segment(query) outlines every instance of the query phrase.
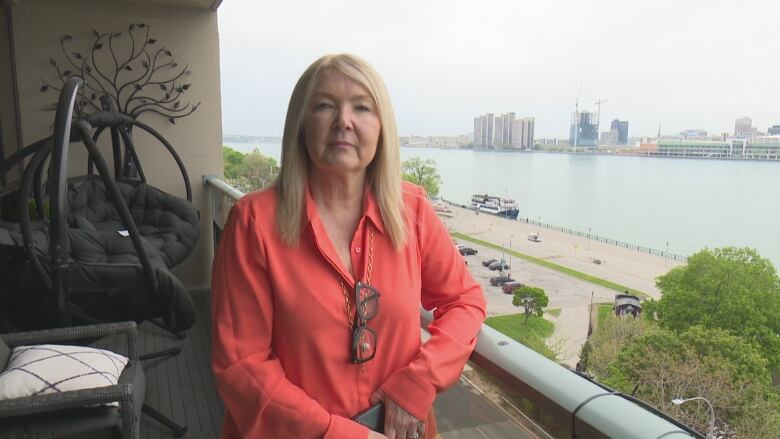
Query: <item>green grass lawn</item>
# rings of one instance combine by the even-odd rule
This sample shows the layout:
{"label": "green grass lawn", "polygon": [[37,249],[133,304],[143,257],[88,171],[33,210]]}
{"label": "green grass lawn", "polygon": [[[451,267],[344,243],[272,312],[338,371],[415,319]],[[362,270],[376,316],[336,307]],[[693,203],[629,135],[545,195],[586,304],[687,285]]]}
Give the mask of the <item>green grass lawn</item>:
{"label": "green grass lawn", "polygon": [[489,242],[458,232],[451,232],[453,237],[498,250],[504,252],[510,253],[514,256],[519,258],[563,273],[579,279],[623,293],[627,291],[631,294],[635,295],[642,299],[648,298],[649,295],[641,291],[634,289],[603,279],[563,266],[559,265],[543,259],[534,257],[508,249],[502,246]]}
{"label": "green grass lawn", "polygon": [[601,327],[605,319],[613,310],[613,304],[597,304],[597,326],[596,330]]}
{"label": "green grass lawn", "polygon": [[552,308],[550,309],[546,309],[545,312],[546,313],[551,315],[555,317],[557,317],[560,315],[561,311],[561,309],[559,308]]}
{"label": "green grass lawn", "polygon": [[545,344],[544,340],[552,334],[554,330],[554,324],[540,317],[532,316],[528,319],[528,325],[524,324],[525,317],[524,313],[518,313],[509,315],[495,316],[486,319],[485,324],[493,328],[550,359],[556,361],[556,354]]}

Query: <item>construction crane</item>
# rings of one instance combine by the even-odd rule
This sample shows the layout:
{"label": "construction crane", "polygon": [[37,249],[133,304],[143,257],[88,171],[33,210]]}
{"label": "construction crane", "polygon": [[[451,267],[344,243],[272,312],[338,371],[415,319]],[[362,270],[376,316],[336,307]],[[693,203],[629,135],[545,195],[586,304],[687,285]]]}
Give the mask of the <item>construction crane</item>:
{"label": "construction crane", "polygon": [[578,107],[579,99],[581,94],[582,88],[582,84],[581,82],[579,89],[577,97],[575,103],[575,109],[574,132],[574,142],[573,146],[576,147],[578,146],[578,133],[580,124]]}
{"label": "construction crane", "polygon": [[597,107],[597,124],[598,130],[600,133],[600,107],[602,103],[605,103],[610,101],[608,100],[602,100],[600,99],[596,101],[595,104]]}

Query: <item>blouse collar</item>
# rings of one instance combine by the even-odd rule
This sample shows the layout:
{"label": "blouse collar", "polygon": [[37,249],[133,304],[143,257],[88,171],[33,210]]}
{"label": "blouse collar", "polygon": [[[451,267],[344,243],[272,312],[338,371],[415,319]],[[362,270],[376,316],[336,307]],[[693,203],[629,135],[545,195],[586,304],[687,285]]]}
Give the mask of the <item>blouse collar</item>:
{"label": "blouse collar", "polygon": [[[363,207],[363,212],[362,217],[367,217],[372,223],[378,232],[384,234],[385,230],[380,208],[370,184],[367,181],[364,186]],[[305,224],[310,224],[314,216],[319,217],[316,206],[312,196],[307,182],[305,187],[306,207],[304,218]]]}

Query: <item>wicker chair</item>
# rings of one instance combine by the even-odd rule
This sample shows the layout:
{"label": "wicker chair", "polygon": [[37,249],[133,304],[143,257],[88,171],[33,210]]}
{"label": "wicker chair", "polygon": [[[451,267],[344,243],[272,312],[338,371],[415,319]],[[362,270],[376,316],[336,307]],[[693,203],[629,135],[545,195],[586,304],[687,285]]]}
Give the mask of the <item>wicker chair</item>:
{"label": "wicker chair", "polygon": [[[120,374],[116,385],[6,399],[0,399],[0,438],[45,438],[66,437],[70,439],[139,438],[140,413],[144,413],[169,429],[175,438],[183,436],[188,430],[187,425],[180,425],[144,402],[146,387],[146,377],[139,360],[136,343],[137,326],[134,321],[26,332],[0,334],[0,374],[6,370],[12,347],[68,343],[80,345],[86,342],[111,336],[124,335],[126,342],[125,353],[129,360]],[[117,403],[113,407],[101,404]]]}
{"label": "wicker chair", "polygon": [[[0,334],[0,373],[6,369],[11,348],[18,346],[73,343],[122,333],[126,340],[126,354],[129,360],[116,385],[6,399],[0,399],[0,437],[9,438],[48,437],[91,438],[122,438],[127,439],[139,437],[139,423],[145,392],[145,376],[136,352],[136,324],[132,322],[117,323],[18,333]],[[100,405],[118,402],[118,406]]]}

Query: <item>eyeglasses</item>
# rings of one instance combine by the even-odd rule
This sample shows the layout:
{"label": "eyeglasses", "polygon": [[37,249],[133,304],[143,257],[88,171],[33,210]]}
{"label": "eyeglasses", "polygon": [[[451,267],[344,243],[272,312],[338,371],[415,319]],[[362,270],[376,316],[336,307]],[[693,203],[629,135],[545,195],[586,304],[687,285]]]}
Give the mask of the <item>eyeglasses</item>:
{"label": "eyeglasses", "polygon": [[371,360],[375,356],[377,340],[377,336],[374,330],[366,326],[368,320],[372,319],[378,314],[379,300],[380,294],[378,290],[369,284],[357,282],[355,289],[356,317],[357,323],[353,331],[351,353],[351,359],[354,364],[361,364]]}

